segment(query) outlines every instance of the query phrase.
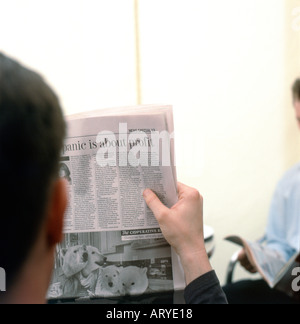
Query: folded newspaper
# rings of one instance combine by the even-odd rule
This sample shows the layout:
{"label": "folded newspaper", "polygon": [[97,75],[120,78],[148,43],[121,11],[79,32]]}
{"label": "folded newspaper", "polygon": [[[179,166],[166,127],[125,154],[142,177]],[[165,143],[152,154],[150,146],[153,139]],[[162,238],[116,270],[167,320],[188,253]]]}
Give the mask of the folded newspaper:
{"label": "folded newspaper", "polygon": [[252,266],[256,268],[257,270],[272,289],[276,289],[285,293],[291,297],[299,298],[299,292],[296,292],[293,288],[293,281],[295,280],[295,276],[293,276],[293,270],[300,266],[300,254],[298,253],[296,254],[287,262],[280,253],[260,243],[247,241],[237,236],[229,236],[224,239],[238,245],[244,248],[246,252],[248,258]]}
{"label": "folded newspaper", "polygon": [[147,188],[153,189],[165,205],[172,207],[177,201],[177,181],[175,164],[173,115],[171,106],[141,106],[103,110],[80,114],[68,117],[68,135],[64,144],[60,167],[60,175],[67,180],[69,192],[69,206],[65,217],[64,242],[58,246],[52,282],[48,294],[48,299],[114,297],[132,295],[139,295],[183,289],[185,285],[183,272],[178,257],[164,239],[155,217],[143,199],[143,191]]}

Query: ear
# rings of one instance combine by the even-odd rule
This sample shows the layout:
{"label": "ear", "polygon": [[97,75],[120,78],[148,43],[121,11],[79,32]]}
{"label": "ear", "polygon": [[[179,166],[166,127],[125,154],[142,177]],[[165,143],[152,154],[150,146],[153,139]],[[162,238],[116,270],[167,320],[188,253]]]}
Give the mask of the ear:
{"label": "ear", "polygon": [[143,268],[145,269],[141,269],[141,274],[145,274],[146,275],[148,271],[148,268]]}
{"label": "ear", "polygon": [[48,243],[50,248],[59,243],[63,240],[64,217],[67,206],[67,190],[66,181],[63,179],[58,179],[54,184],[52,194],[49,202],[48,209],[47,232],[48,239]]}

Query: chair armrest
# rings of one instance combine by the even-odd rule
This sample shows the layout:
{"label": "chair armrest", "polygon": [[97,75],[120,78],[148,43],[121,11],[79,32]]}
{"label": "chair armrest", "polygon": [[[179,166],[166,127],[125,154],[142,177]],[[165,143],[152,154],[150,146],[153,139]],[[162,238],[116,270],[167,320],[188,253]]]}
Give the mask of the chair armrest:
{"label": "chair armrest", "polygon": [[227,285],[232,283],[233,279],[233,276],[235,268],[238,262],[238,257],[240,253],[240,250],[233,255],[230,261],[229,265],[227,269],[226,279],[226,283]]}

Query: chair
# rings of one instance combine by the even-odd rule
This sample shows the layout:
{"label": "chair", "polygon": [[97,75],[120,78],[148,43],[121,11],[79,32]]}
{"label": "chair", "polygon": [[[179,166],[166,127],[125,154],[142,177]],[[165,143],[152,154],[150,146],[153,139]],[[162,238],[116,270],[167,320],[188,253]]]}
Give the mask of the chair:
{"label": "chair", "polygon": [[227,269],[226,280],[226,285],[232,284],[233,280],[234,271],[236,266],[238,262],[238,258],[240,251],[240,250],[236,252],[235,252],[233,256],[232,256],[229,264]]}
{"label": "chair", "polygon": [[215,232],[213,228],[209,226],[204,225],[204,234],[205,246],[207,253],[210,259],[213,255],[215,250]]}

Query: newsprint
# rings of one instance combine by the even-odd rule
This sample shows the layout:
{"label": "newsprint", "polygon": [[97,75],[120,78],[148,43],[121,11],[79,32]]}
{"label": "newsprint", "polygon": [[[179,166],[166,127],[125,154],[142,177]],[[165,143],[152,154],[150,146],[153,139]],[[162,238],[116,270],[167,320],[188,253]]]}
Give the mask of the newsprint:
{"label": "newsprint", "polygon": [[132,295],[139,295],[176,290],[184,288],[184,278],[182,269],[177,256],[164,239],[154,215],[146,205],[142,194],[146,188],[152,189],[169,208],[177,202],[177,184],[175,164],[173,115],[171,106],[144,106],[105,110],[68,117],[68,135],[65,141],[60,168],[60,175],[68,182],[69,205],[65,218],[65,238],[63,243],[57,247],[56,259],[52,282],[48,294],[48,299],[114,297]]}

